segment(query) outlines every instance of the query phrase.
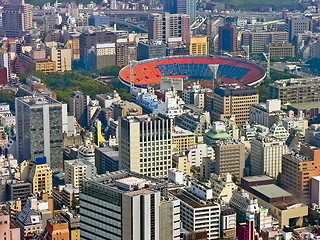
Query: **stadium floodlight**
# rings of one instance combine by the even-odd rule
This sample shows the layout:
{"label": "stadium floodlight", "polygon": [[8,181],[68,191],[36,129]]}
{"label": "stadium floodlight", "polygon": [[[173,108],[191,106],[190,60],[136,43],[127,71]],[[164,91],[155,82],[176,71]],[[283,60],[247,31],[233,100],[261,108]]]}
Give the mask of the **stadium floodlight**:
{"label": "stadium floodlight", "polygon": [[136,60],[132,60],[131,57],[134,50],[134,47],[128,47],[128,59],[130,70],[130,92],[132,93],[134,91],[135,83],[134,68],[137,63],[137,61]]}
{"label": "stadium floodlight", "polygon": [[269,80],[270,78],[270,70],[271,66],[270,65],[270,53],[265,53],[264,51],[263,55],[265,58],[267,62],[266,76]]}
{"label": "stadium floodlight", "polygon": [[249,60],[250,58],[250,46],[248,45],[243,45],[241,46],[244,51],[246,54],[246,59]]}
{"label": "stadium floodlight", "polygon": [[213,90],[215,86],[215,82],[217,78],[217,74],[219,66],[219,64],[210,64],[208,65],[210,69],[213,73],[213,88],[212,86]]}

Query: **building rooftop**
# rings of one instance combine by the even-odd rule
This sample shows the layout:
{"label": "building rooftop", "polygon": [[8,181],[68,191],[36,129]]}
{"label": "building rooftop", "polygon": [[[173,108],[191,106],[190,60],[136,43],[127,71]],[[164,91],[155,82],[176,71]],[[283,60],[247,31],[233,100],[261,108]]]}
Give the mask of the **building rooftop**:
{"label": "building rooftop", "polygon": [[209,201],[204,201],[198,198],[194,195],[191,193],[181,189],[175,189],[170,191],[170,193],[176,197],[190,206],[194,208],[200,208],[214,206],[215,206],[219,204]]}
{"label": "building rooftop", "polygon": [[318,84],[316,85],[320,84],[320,78],[292,78],[288,79],[278,80],[271,84],[270,84],[271,86],[280,87],[293,87],[307,85]]}
{"label": "building rooftop", "polygon": [[185,136],[195,135],[194,133],[188,130],[182,128],[178,126],[175,126],[173,131],[172,132],[172,137]]}
{"label": "building rooftop", "polygon": [[75,159],[73,160],[66,160],[65,163],[66,163],[73,166],[81,166],[94,165],[91,162],[85,159]]}
{"label": "building rooftop", "polygon": [[20,97],[16,98],[17,100],[22,102],[30,106],[40,106],[52,104],[59,105],[63,105],[60,102],[48,96],[23,96],[25,97]]}
{"label": "building rooftop", "polygon": [[109,147],[101,147],[97,149],[99,150],[97,151],[99,151],[106,155],[114,160],[119,160],[119,151],[117,151],[113,148]]}
{"label": "building rooftop", "polygon": [[244,177],[243,179],[248,182],[252,182],[263,181],[275,180],[274,179],[266,175],[262,175],[258,176],[254,176]]}
{"label": "building rooftop", "polygon": [[262,194],[271,199],[275,198],[288,197],[292,196],[292,194],[288,192],[274,184],[267,184],[269,185],[252,186],[251,188]]}
{"label": "building rooftop", "polygon": [[117,105],[123,108],[136,108],[136,107],[140,108],[140,106],[135,103],[127,101],[121,101],[123,100],[115,102],[114,101],[113,105]]}
{"label": "building rooftop", "polygon": [[103,191],[102,189],[120,194],[128,193],[128,192],[141,190],[144,189],[148,189],[152,191],[160,191],[166,194],[167,188],[167,184],[165,180],[152,178],[150,177],[141,175],[137,173],[131,172],[124,170],[119,171],[111,172],[93,177],[94,178],[86,179],[84,181],[84,188],[91,192],[92,187],[96,186]]}
{"label": "building rooftop", "polygon": [[250,87],[246,85],[239,85],[234,84],[230,85],[223,85],[218,87],[214,89],[214,93],[223,97],[234,96],[249,96],[258,94],[258,92],[256,88]]}
{"label": "building rooftop", "polygon": [[320,108],[320,102],[310,102],[306,103],[298,103],[289,105],[288,107],[295,108],[301,110],[307,110],[313,108]]}

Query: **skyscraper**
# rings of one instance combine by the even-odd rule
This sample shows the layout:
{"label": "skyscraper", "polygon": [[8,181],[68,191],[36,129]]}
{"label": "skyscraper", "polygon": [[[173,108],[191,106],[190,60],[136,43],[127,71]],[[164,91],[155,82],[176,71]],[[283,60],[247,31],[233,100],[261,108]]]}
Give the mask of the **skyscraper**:
{"label": "skyscraper", "polygon": [[100,239],[125,240],[129,239],[136,240],[144,239],[165,240],[171,239],[176,240],[180,240],[180,203],[178,199],[167,196],[167,187],[165,181],[154,179],[137,174],[124,171],[118,171],[100,175],[95,178],[89,179],[85,179],[80,197],[80,212],[81,216],[80,221],[81,235],[81,239],[85,240]]}
{"label": "skyscraper", "polygon": [[66,105],[59,102],[58,101],[47,96],[26,96],[16,98],[15,103],[16,111],[16,128],[17,134],[18,156],[19,163],[25,160],[33,160],[37,157],[46,157],[48,165],[54,170],[63,168],[63,145],[62,122],[62,113],[64,109],[66,112]]}
{"label": "skyscraper", "polygon": [[174,14],[178,13],[179,14],[188,14],[190,17],[190,21],[191,23],[195,21],[197,12],[196,11],[196,0],[164,0],[163,5],[164,5],[163,8],[165,12],[168,12]]}
{"label": "skyscraper", "polygon": [[189,15],[183,14],[171,14],[167,12],[163,14],[152,14],[148,21],[148,36],[149,40],[157,40],[167,42],[169,38],[180,38],[185,43],[189,42],[190,36],[190,19]]}
{"label": "skyscraper", "polygon": [[122,117],[119,122],[119,138],[120,140],[119,145],[120,169],[127,169],[144,175],[156,177],[162,177],[167,176],[168,170],[171,166],[172,156],[171,141],[172,143],[172,124],[170,119],[166,119],[156,115],[138,115],[132,116]]}
{"label": "skyscraper", "polygon": [[219,42],[218,40],[219,46],[219,50],[230,52],[232,52],[236,51],[237,45],[237,34],[238,32],[236,27],[230,25],[227,25],[219,27]]}
{"label": "skyscraper", "polygon": [[6,73],[7,79],[11,80],[10,79],[11,72],[10,61],[10,56],[8,52],[0,52],[0,67],[5,67],[6,69]]}
{"label": "skyscraper", "polygon": [[87,124],[87,102],[86,97],[83,93],[79,91],[76,91],[72,93],[69,99],[69,111],[72,116],[74,116],[78,123],[83,127],[85,127]]}
{"label": "skyscraper", "polygon": [[2,12],[2,18],[3,34],[8,37],[21,37],[25,31],[32,28],[32,14],[31,7],[29,4],[25,4],[24,0],[10,0],[5,4],[4,4]]}
{"label": "skyscraper", "polygon": [[253,176],[258,175],[263,175],[265,174],[274,178],[277,178],[279,173],[281,173],[282,161],[282,155],[287,154],[287,146],[284,141],[270,137],[263,137],[259,136],[251,141],[251,173]]}
{"label": "skyscraper", "polygon": [[239,180],[243,176],[245,164],[245,146],[243,143],[230,139],[225,139],[220,141],[218,144],[214,146],[215,154],[215,172],[218,176],[219,175],[230,173],[231,174]]}
{"label": "skyscraper", "polygon": [[286,20],[286,30],[289,34],[289,41],[293,41],[291,40],[300,33],[304,33],[307,31],[311,31],[312,29],[312,20],[311,18],[297,15],[295,15],[288,17]]}

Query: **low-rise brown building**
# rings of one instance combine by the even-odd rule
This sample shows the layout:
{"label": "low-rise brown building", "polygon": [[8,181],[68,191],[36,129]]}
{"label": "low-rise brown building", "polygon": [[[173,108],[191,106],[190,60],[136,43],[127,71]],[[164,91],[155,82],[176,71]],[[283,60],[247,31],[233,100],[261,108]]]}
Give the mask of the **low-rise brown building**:
{"label": "low-rise brown building", "polygon": [[265,50],[266,52],[270,54],[270,58],[273,59],[282,59],[287,57],[294,58],[295,56],[295,47],[290,43],[272,43],[268,45],[266,45]]}

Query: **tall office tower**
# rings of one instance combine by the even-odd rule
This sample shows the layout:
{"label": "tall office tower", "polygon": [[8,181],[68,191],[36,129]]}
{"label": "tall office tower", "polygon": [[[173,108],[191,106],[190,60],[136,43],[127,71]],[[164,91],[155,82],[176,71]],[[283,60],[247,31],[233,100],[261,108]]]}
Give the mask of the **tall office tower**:
{"label": "tall office tower", "polygon": [[2,12],[2,22],[3,32],[5,36],[10,37],[21,37],[25,31],[32,28],[32,14],[31,7],[29,4],[25,4],[24,0],[10,0],[5,4],[4,4]]}
{"label": "tall office tower", "polygon": [[0,52],[0,67],[5,67],[6,69],[6,71],[7,75],[6,73],[7,79],[11,80],[10,79],[11,71],[10,60],[10,56],[9,54],[11,53],[5,52]]}
{"label": "tall office tower", "polygon": [[119,137],[120,141],[119,143],[120,169],[127,169],[147,176],[158,177],[163,177],[167,176],[169,167],[171,169],[172,155],[172,151],[171,147],[172,143],[172,123],[171,119],[166,119],[156,115],[139,115],[137,116],[132,116],[122,117],[119,121]]}
{"label": "tall office tower", "polygon": [[308,17],[296,15],[291,15],[293,16],[289,16],[286,20],[286,30],[289,34],[289,41],[293,41],[292,40],[297,34],[304,33],[307,31],[311,31],[312,30],[311,25],[312,27],[312,19]]}
{"label": "tall office tower", "polygon": [[220,142],[214,146],[215,154],[215,172],[218,176],[219,175],[230,173],[231,174],[239,180],[243,176],[245,164],[245,146],[243,143],[230,139],[223,139],[225,140],[220,140]]}
{"label": "tall office tower", "polygon": [[253,139],[251,143],[251,176],[260,175],[267,175],[272,177],[277,178],[282,169],[282,156],[287,153],[287,146],[284,141],[270,137],[265,137],[259,136]]}
{"label": "tall office tower", "polygon": [[311,181],[312,177],[320,175],[320,168],[319,170],[320,162],[320,149],[316,147],[308,145],[301,145],[300,153],[295,153],[283,155],[282,160],[282,165],[281,184],[282,188],[294,195],[298,201],[308,204],[310,203]]}
{"label": "tall office tower", "polygon": [[63,169],[63,135],[62,131],[63,115],[63,111],[66,111],[66,104],[63,104],[47,96],[28,96],[24,97],[19,97],[15,99],[16,124],[18,151],[18,158],[19,162],[26,160],[33,160],[37,157],[46,157],[48,164],[52,170]]}
{"label": "tall office tower", "polygon": [[151,178],[147,178],[141,175],[124,171],[118,171],[101,175],[95,178],[84,180],[82,192],[80,194],[80,217],[81,239],[85,240],[100,239],[125,240],[129,239],[136,240],[144,239],[165,240],[171,239],[176,240],[180,240],[180,201],[167,195],[167,187],[165,181]]}
{"label": "tall office tower", "polygon": [[83,93],[79,91],[74,91],[69,98],[69,111],[70,115],[74,116],[78,123],[83,127],[85,127],[87,124],[87,101],[86,97]]}
{"label": "tall office tower", "polygon": [[164,6],[163,7],[165,12],[168,12],[172,14],[188,14],[190,17],[190,22],[192,23],[195,21],[197,13],[196,10],[196,0],[164,0],[163,3]]}
{"label": "tall office tower", "polygon": [[214,89],[214,93],[213,100],[215,104],[213,104],[212,114],[213,120],[217,120],[230,117],[234,114],[236,124],[240,125],[244,124],[249,121],[250,108],[253,104],[257,104],[259,101],[259,95],[257,89],[252,87],[247,86],[243,86],[223,85],[225,86],[220,86]]}
{"label": "tall office tower", "polygon": [[235,52],[237,49],[237,38],[238,32],[236,27],[229,24],[224,26],[219,27],[219,37],[218,42],[219,50],[230,52]]}
{"label": "tall office tower", "polygon": [[190,19],[189,15],[183,14],[171,14],[167,12],[163,14],[152,14],[149,19],[148,24],[148,36],[149,40],[157,40],[167,42],[169,38],[180,38],[185,43],[189,42],[190,38]]}

